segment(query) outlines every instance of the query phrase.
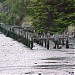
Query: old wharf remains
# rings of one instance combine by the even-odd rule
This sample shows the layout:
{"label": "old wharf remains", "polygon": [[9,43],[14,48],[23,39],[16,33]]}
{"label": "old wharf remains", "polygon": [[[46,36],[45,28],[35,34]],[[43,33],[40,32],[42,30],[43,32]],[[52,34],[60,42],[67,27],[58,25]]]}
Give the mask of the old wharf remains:
{"label": "old wharf remains", "polygon": [[63,45],[67,45],[64,47],[69,48],[69,45],[74,45],[71,43],[69,43],[69,39],[75,38],[75,31],[69,34],[69,32],[66,32],[62,34],[57,34],[51,35],[48,33],[44,34],[46,33],[40,34],[36,33],[34,28],[32,27],[26,27],[28,26],[24,27],[18,26],[13,26],[2,24],[0,24],[0,32],[1,32],[7,36],[8,37],[14,38],[13,39],[23,43],[25,45],[31,49],[33,49],[34,45],[34,43],[36,43],[40,45],[46,47],[44,48],[50,49],[50,44],[49,46],[50,42],[51,41],[55,43],[55,44],[53,48],[57,49],[55,48],[61,49]]}

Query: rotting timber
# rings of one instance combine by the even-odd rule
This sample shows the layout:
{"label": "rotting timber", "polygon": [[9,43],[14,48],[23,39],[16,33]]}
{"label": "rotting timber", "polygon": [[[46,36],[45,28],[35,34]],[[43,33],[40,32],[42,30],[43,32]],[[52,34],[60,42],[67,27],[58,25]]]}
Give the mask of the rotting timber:
{"label": "rotting timber", "polygon": [[[53,41],[55,43],[54,39],[55,41],[55,39],[52,34],[51,36],[49,33],[45,34],[39,34],[35,33],[35,29],[32,27],[26,27],[16,26],[12,26],[8,25],[0,24],[0,31],[8,37],[14,38],[13,39],[23,43],[25,45],[31,49],[33,49],[34,42],[35,43],[36,43],[47,48],[48,49],[50,49],[50,41]],[[69,48],[69,45],[73,45],[69,43],[69,36],[64,35],[66,36],[63,35],[59,35],[59,40],[58,38],[59,41],[57,47],[58,49],[62,48],[58,46],[61,45],[66,45],[66,48]],[[55,49],[57,48],[55,47],[54,47]],[[73,33],[75,34],[74,31]]]}
{"label": "rotting timber", "polygon": [[0,25],[0,31],[8,37],[14,38],[13,39],[23,43],[23,44],[32,49],[33,47],[33,41],[32,36],[33,38],[33,33],[31,32],[34,32],[30,29],[25,28],[27,29],[25,29],[19,26],[12,26],[4,25]]}

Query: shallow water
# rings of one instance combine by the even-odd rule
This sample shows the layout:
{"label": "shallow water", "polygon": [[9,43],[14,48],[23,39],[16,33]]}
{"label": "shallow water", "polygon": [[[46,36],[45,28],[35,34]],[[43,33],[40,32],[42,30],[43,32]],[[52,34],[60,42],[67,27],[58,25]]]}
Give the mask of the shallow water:
{"label": "shallow water", "polygon": [[75,73],[75,49],[55,49],[57,50],[50,48],[52,49],[48,50],[45,48],[38,45],[34,44],[34,46],[33,50],[31,50],[25,46],[23,44],[16,41],[10,38],[5,36],[6,35],[0,34],[0,75],[39,75],[37,74],[41,73],[41,75],[75,75],[74,71]]}

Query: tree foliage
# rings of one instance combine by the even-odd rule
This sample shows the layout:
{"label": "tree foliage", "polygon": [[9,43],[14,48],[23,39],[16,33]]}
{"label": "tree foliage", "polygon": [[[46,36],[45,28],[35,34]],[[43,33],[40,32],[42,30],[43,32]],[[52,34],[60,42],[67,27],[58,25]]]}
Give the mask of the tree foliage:
{"label": "tree foliage", "polygon": [[11,24],[15,24],[20,25],[25,17],[28,15],[33,17],[33,24],[32,24],[36,29],[37,32],[48,32],[52,33],[59,32],[63,32],[68,26],[68,25],[72,24],[75,25],[75,0],[3,0],[3,1],[2,5],[3,3],[2,13],[0,13],[1,20],[4,22]]}
{"label": "tree foliage", "polygon": [[33,8],[35,15],[33,20],[34,20],[33,24],[36,28],[36,30],[39,30],[40,28],[40,31],[49,31],[50,33],[53,32],[61,32],[66,29],[68,25],[73,24],[75,24],[75,20],[74,22],[75,16],[75,0],[36,0],[38,1],[34,2]]}
{"label": "tree foliage", "polygon": [[[4,15],[5,13],[8,20],[7,23],[11,24],[16,23],[14,24],[20,25],[23,19],[27,14],[27,8],[29,1],[30,0],[7,0],[3,2],[3,7],[2,14],[4,11]],[[14,21],[15,21],[15,22],[14,23]]]}
{"label": "tree foliage", "polygon": [[5,0],[0,0],[0,2],[3,2],[7,0]]}

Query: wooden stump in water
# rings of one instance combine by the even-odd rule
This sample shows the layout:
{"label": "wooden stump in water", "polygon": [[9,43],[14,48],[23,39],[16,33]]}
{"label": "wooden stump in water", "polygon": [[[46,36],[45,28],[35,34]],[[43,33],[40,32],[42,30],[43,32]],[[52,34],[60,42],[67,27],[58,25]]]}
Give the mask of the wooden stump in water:
{"label": "wooden stump in water", "polygon": [[31,37],[30,40],[30,47],[32,50],[33,46],[33,37]]}
{"label": "wooden stump in water", "polygon": [[43,46],[43,40],[41,40],[41,46]]}
{"label": "wooden stump in water", "polygon": [[69,48],[69,41],[67,36],[66,43],[66,48]]}
{"label": "wooden stump in water", "polygon": [[47,43],[46,38],[44,41],[45,41],[45,49],[47,45]]}
{"label": "wooden stump in water", "polygon": [[49,40],[47,40],[47,49],[49,49]]}
{"label": "wooden stump in water", "polygon": [[64,40],[63,38],[62,41],[62,45],[65,45]]}

